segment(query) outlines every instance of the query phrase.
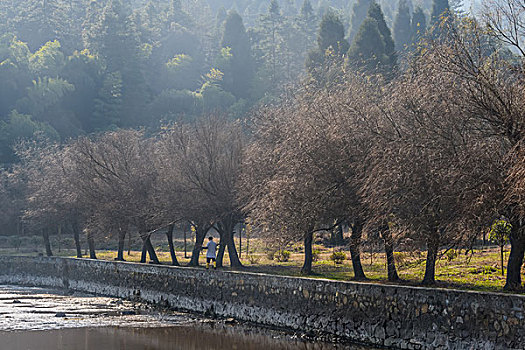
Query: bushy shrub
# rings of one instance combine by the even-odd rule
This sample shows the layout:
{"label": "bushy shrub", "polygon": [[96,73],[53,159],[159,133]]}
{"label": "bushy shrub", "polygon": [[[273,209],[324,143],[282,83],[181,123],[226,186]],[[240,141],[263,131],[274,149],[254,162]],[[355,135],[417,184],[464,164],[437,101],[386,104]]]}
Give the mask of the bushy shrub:
{"label": "bushy shrub", "polygon": [[346,260],[347,257],[345,253],[340,251],[336,252],[333,252],[330,256],[330,260],[331,260],[336,264],[342,264],[344,260]]}
{"label": "bushy shrub", "polygon": [[274,260],[276,252],[277,251],[271,250],[269,251],[267,251],[266,255],[267,259],[271,261]]}
{"label": "bushy shrub", "polygon": [[321,251],[318,249],[313,249],[312,254],[312,260],[315,262],[317,262],[320,258]]}
{"label": "bushy shrub", "polygon": [[274,255],[276,260],[279,262],[285,262],[289,261],[291,254],[291,252],[286,250],[280,250]]}
{"label": "bushy shrub", "polygon": [[407,253],[403,252],[394,252],[394,259],[395,263],[398,267],[402,267],[404,266],[408,263],[409,259],[409,257]]}
{"label": "bushy shrub", "polygon": [[451,249],[447,251],[445,255],[447,259],[449,262],[453,260],[458,257],[458,253],[455,249]]}
{"label": "bushy shrub", "polygon": [[[260,256],[256,255],[252,252],[250,252],[247,256],[248,262],[253,265],[258,264],[260,261]],[[273,257],[272,258],[273,260]]]}

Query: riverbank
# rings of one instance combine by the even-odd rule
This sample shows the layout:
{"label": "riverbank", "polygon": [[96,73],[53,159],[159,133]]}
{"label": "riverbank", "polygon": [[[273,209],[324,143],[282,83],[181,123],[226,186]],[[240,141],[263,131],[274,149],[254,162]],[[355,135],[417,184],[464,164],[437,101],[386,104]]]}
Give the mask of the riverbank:
{"label": "riverbank", "polygon": [[219,350],[236,348],[247,350],[290,350],[299,348],[322,350],[373,350],[372,348],[346,344],[332,344],[302,338],[292,334],[254,327],[225,320],[213,320],[196,315],[171,311],[164,308],[153,308],[148,304],[107,297],[102,297],[84,293],[69,293],[63,290],[33,287],[5,286],[0,285],[0,339],[2,349],[17,350],[69,350],[73,349],[92,350],[142,350],[146,348],[153,350],[183,349],[204,350]]}
{"label": "riverbank", "polygon": [[234,318],[259,324],[315,334],[326,335],[373,345],[415,349],[454,349],[477,348],[505,349],[520,348],[525,340],[525,325],[524,314],[525,296],[496,293],[483,293],[414,287],[396,286],[277,276],[240,272],[221,271],[78,259],[14,257],[0,257],[0,263],[4,267],[0,273],[0,283],[16,283],[62,287],[74,290],[146,301],[176,309]]}
{"label": "riverbank", "polygon": [[[436,287],[487,292],[503,292],[506,278],[501,269],[500,248],[496,246],[480,246],[470,250],[461,249],[442,251],[436,263]],[[252,238],[248,247],[246,238],[242,238],[243,247],[240,259],[249,272],[274,274],[285,276],[301,276],[301,270],[304,260],[304,252],[302,245],[293,245],[287,248],[289,253],[285,261],[281,261],[278,255],[267,249],[260,239]],[[331,248],[319,244],[314,245],[313,278],[322,278],[346,281],[352,280],[354,276],[350,253],[346,251],[346,258],[336,265],[330,258],[331,254],[340,248]],[[426,252],[415,250],[413,251],[399,251],[394,254],[397,269],[400,279],[396,284],[401,285],[416,286],[421,283],[425,270]],[[362,251],[362,261],[364,272],[371,282],[391,284],[387,279],[386,259],[384,252]],[[0,255],[19,256],[17,255],[37,256],[42,248],[41,237],[35,237],[17,248],[7,248],[5,243],[0,248]],[[152,240],[160,261],[168,266],[172,263],[166,240],[159,235]],[[177,258],[181,265],[188,265],[191,255],[189,243],[186,247],[187,254],[184,254],[184,241],[179,237],[174,240]],[[54,255],[62,257],[75,257],[76,252],[71,249],[64,249],[65,246],[70,247],[74,244],[66,240],[60,244],[54,235],[53,246],[62,248],[53,250]],[[116,247],[109,245],[97,251],[97,259],[112,261],[117,257]],[[132,244],[133,248],[124,252],[124,260],[131,262],[139,262],[141,257],[140,244],[137,242]],[[228,253],[226,251],[224,262],[227,269],[229,262]],[[205,265],[205,254],[201,254],[200,263]],[[235,244],[240,247],[238,237]],[[525,275],[525,265],[521,273]],[[510,247],[506,247],[507,255]]]}

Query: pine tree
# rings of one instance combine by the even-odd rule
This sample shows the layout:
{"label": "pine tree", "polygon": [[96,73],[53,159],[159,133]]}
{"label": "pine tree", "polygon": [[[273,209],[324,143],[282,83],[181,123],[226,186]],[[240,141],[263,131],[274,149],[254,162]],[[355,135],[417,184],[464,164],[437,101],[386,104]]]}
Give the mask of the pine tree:
{"label": "pine tree", "polygon": [[443,18],[447,17],[450,13],[450,8],[448,0],[434,0],[432,5],[431,18],[431,25],[434,26],[438,26],[443,20]]}
{"label": "pine tree", "polygon": [[386,48],[383,37],[380,32],[378,24],[376,20],[368,16],[363,22],[348,53],[349,64],[355,68],[364,69],[369,72],[375,72],[384,65],[389,63],[390,60],[387,54]]}
{"label": "pine tree", "polygon": [[417,44],[426,33],[426,26],[427,22],[426,17],[421,7],[417,7],[413,14],[411,24],[411,40],[412,44]]}
{"label": "pine tree", "polygon": [[259,25],[252,34],[256,37],[253,41],[256,45],[254,49],[260,57],[261,67],[257,74],[260,81],[259,85],[264,84],[270,89],[279,86],[283,80],[290,80],[293,73],[291,69],[292,63],[295,59],[288,43],[289,38],[294,37],[291,34],[293,30],[293,23],[283,16],[279,4],[277,0],[272,0],[268,8],[268,12],[259,18]]}
{"label": "pine tree", "polygon": [[224,7],[220,7],[216,15],[216,24],[215,22],[216,27],[220,30],[222,30],[224,23],[228,15],[228,14]]}
{"label": "pine tree", "polygon": [[[326,65],[328,62],[335,63],[341,62],[344,55],[347,52],[349,45],[345,38],[344,27],[341,21],[337,15],[331,11],[326,12],[321,21],[317,38],[317,48],[309,52],[308,56],[305,63],[307,70],[316,80],[321,81],[329,78],[325,74]],[[327,61],[328,56],[330,61]]]}
{"label": "pine tree", "polygon": [[299,62],[304,63],[308,53],[315,45],[315,41],[316,33],[318,26],[318,19],[314,12],[313,8],[309,0],[304,0],[304,1],[300,10],[300,13],[296,20],[296,31],[299,42],[290,44],[295,44],[298,48]]}
{"label": "pine tree", "polygon": [[304,51],[303,55],[307,52],[309,48],[315,45],[315,39],[316,33],[318,26],[318,18],[315,14],[312,6],[310,0],[304,0],[303,4],[300,10],[299,16],[297,18],[297,26],[300,34],[302,34],[305,42],[303,43]]}
{"label": "pine tree", "polygon": [[336,56],[342,56],[349,49],[349,45],[345,38],[344,27],[339,17],[331,11],[328,11],[323,17],[320,24],[317,40],[319,50],[323,52],[331,48]]}
{"label": "pine tree", "polygon": [[61,45],[59,41],[55,40],[56,41],[49,41],[31,56],[29,60],[30,65],[30,69],[35,76],[45,77],[43,76],[52,77],[58,77],[65,63],[65,58],[61,48]]}
{"label": "pine tree", "polygon": [[367,16],[368,10],[373,0],[358,0],[354,5],[352,9],[351,22],[350,21],[351,27],[349,35],[350,42],[352,42],[355,36],[359,30],[362,23]]}
{"label": "pine tree", "polygon": [[46,43],[47,41],[56,39],[61,40],[69,31],[69,25],[72,19],[68,17],[67,9],[68,7],[64,0],[47,1],[21,0],[17,5],[17,15],[12,19],[14,28],[18,38],[27,43],[32,51],[37,49]]}
{"label": "pine tree", "polygon": [[305,18],[309,18],[314,15],[314,11],[310,1],[308,0],[304,0],[304,1],[301,7],[300,12],[301,17]]}
{"label": "pine tree", "polygon": [[231,58],[230,60],[231,68],[230,72],[222,72],[231,75],[230,84],[224,84],[223,88],[239,98],[248,98],[251,83],[253,76],[253,61],[250,42],[244,26],[243,21],[239,14],[233,10],[229,12],[224,24],[223,34],[221,42],[221,48],[231,48]]}
{"label": "pine tree", "polygon": [[270,28],[270,62],[272,75],[272,79],[271,79],[274,84],[277,82],[277,47],[279,44],[279,32],[281,24],[282,19],[281,12],[279,4],[277,0],[271,0],[268,12],[267,21],[270,25],[269,30]]}
{"label": "pine tree", "polygon": [[142,63],[140,53],[140,41],[132,21],[130,8],[120,0],[109,0],[99,16],[95,14],[101,11],[95,7],[89,10],[97,20],[90,20],[86,23],[87,33],[86,38],[88,47],[92,53],[97,55],[104,61],[106,74],[118,73],[121,79],[122,102],[123,114],[127,119],[121,119],[121,126],[131,127],[142,124],[144,116],[141,110],[149,96],[142,69]]}
{"label": "pine tree", "polygon": [[390,66],[389,69],[393,69],[393,68],[397,63],[397,56],[395,52],[395,46],[394,42],[392,38],[391,32],[386,23],[383,13],[379,4],[374,1],[370,6],[368,13],[368,16],[376,21],[378,26],[378,29],[383,39],[385,49],[385,53],[388,58],[388,63],[386,62],[384,63]]}
{"label": "pine tree", "polygon": [[188,13],[185,12],[182,7],[181,0],[171,0],[168,9],[166,19],[166,23],[168,31],[174,24],[178,24],[184,27],[188,27],[192,26],[192,20]]}
{"label": "pine tree", "polygon": [[123,82],[120,72],[113,72],[106,76],[97,97],[94,102],[93,126],[95,130],[105,130],[109,127],[122,126],[123,110]]}
{"label": "pine tree", "polygon": [[412,33],[410,11],[408,0],[400,0],[399,2],[398,11],[395,17],[393,28],[393,33],[395,44],[397,51],[403,51],[410,45],[411,41]]}

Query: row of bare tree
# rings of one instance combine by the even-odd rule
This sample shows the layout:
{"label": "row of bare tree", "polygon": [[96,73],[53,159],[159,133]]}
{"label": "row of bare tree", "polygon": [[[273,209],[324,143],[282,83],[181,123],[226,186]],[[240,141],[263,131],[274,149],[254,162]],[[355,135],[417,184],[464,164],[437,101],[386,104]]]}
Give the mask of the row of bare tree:
{"label": "row of bare tree", "polygon": [[[504,37],[510,20],[515,21],[516,28],[525,28],[520,16],[506,17],[503,11],[499,16],[489,17],[486,28],[471,20],[445,20],[439,29],[440,35],[426,42],[408,62],[408,67],[395,78],[387,82],[377,78],[346,73],[342,83],[320,89],[307,86],[279,105],[261,110],[255,118],[254,141],[248,147],[242,180],[244,205],[249,215],[269,233],[285,234],[304,241],[306,251],[303,273],[311,272],[312,238],[316,231],[330,229],[334,223],[348,222],[352,229],[350,248],[352,263],[356,279],[366,278],[360,263],[360,245],[364,229],[382,238],[388,263],[388,280],[398,279],[393,256],[393,242],[403,237],[425,244],[427,251],[424,284],[435,283],[435,264],[441,249],[460,245],[469,246],[494,219],[503,215],[512,225],[511,240],[512,248],[508,263],[507,289],[521,288],[521,270],[525,249],[524,195],[525,167],[523,145],[525,141],[525,91],[524,58],[520,38]],[[523,3],[512,2],[511,6],[520,7],[524,13]]]}
{"label": "row of bare tree", "polygon": [[206,234],[213,225],[220,234],[221,246],[218,256],[218,266],[222,266],[224,252],[227,247],[231,266],[241,266],[233,241],[234,226],[242,219],[235,191],[235,182],[240,169],[244,136],[239,125],[221,118],[207,117],[193,124],[174,125],[151,137],[146,137],[142,131],[122,130],[106,133],[94,138],[83,137],[62,146],[53,145],[42,148],[26,148],[21,154],[23,160],[21,173],[25,174],[28,182],[26,219],[41,226],[47,223],[67,225],[73,229],[77,250],[77,256],[82,257],[79,235],[82,230],[87,234],[91,258],[95,258],[95,241],[101,234],[119,237],[118,260],[123,260],[124,241],[129,232],[138,232],[143,242],[143,262],[148,254],[152,262],[160,262],[150,241],[151,234],[166,226],[174,266],[178,264],[173,248],[172,238],[175,223],[188,220],[196,231],[196,240],[190,265],[198,265],[198,255]]}
{"label": "row of bare tree", "polygon": [[[397,76],[388,80],[337,70],[338,82],[322,87],[317,83],[297,89],[285,96],[279,104],[261,107],[247,127],[220,117],[208,116],[196,122],[169,126],[159,134],[146,136],[142,131],[123,130],[107,133],[95,138],[81,138],[63,146],[49,146],[38,150],[27,148],[22,154],[21,174],[28,180],[26,217],[33,222],[69,222],[77,238],[77,252],[81,255],[78,236],[82,230],[87,233],[92,259],[96,238],[102,232],[119,238],[119,259],[123,259],[124,238],[132,231],[138,231],[150,260],[159,262],[149,238],[154,231],[167,227],[174,265],[178,265],[171,241],[174,223],[187,220],[196,229],[195,245],[190,265],[198,265],[198,253],[208,230],[213,226],[219,233],[221,242],[217,265],[222,267],[225,248],[234,267],[241,266],[233,240],[234,224],[247,218],[270,240],[285,242],[303,240],[305,249],[303,273],[312,273],[312,245],[315,233],[344,224],[351,226],[350,252],[356,279],[366,279],[360,256],[364,233],[382,238],[387,259],[389,281],[398,279],[393,254],[396,242],[403,237],[427,248],[424,284],[435,283],[435,265],[441,249],[470,243],[497,217],[504,215],[512,224],[510,257],[509,257],[506,289],[521,289],[521,269],[525,252],[525,150],[525,108],[524,51],[520,43],[525,20],[502,10],[487,18],[484,27],[473,21],[444,21],[438,36],[423,44]],[[525,4],[510,0],[509,4],[525,14]]]}

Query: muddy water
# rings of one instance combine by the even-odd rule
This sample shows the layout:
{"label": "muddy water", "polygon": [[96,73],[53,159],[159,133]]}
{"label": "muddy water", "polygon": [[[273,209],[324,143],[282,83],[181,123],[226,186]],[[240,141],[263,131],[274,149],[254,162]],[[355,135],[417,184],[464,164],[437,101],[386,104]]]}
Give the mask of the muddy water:
{"label": "muddy water", "polygon": [[304,340],[286,333],[237,324],[229,324],[200,318],[187,314],[171,312],[159,312],[144,305],[118,299],[98,297],[83,294],[63,295],[60,291],[9,286],[0,286],[0,349],[5,350],[155,350],[160,349],[195,350],[235,349],[244,350],[290,350],[294,349],[317,350],[335,349],[340,350],[369,350],[373,348],[354,345],[341,345]]}

